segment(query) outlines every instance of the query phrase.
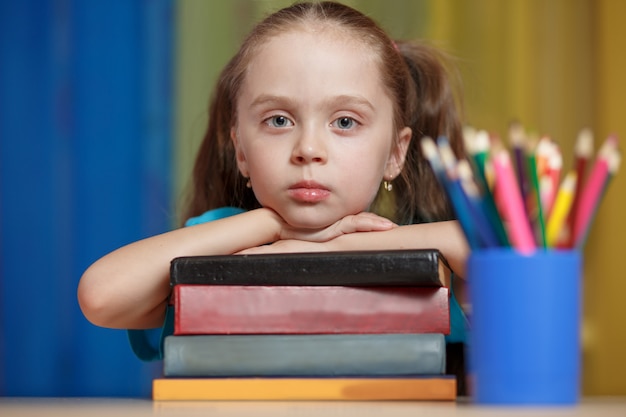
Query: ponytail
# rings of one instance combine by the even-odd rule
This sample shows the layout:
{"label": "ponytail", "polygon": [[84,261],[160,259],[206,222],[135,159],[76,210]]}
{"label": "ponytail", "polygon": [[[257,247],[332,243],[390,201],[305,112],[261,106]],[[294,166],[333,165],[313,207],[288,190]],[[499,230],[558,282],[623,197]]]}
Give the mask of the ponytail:
{"label": "ponytail", "polygon": [[462,125],[460,111],[460,91],[455,87],[453,73],[448,69],[446,59],[440,51],[423,43],[411,42],[397,42],[397,47],[407,66],[415,93],[411,95],[414,101],[413,105],[407,105],[406,124],[412,128],[412,140],[408,150],[404,168],[397,182],[396,204],[397,220],[402,223],[414,223],[449,220],[454,219],[454,212],[445,192],[439,183],[429,163],[422,154],[420,142],[425,135],[434,139],[446,135],[458,159],[465,157],[462,136]]}

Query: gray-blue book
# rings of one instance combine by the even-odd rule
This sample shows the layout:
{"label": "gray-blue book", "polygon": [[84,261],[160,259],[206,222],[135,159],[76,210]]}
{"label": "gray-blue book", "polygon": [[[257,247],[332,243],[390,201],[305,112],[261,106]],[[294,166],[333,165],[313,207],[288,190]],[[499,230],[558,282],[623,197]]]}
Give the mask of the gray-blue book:
{"label": "gray-blue book", "polygon": [[445,342],[443,334],[323,334],[319,335],[217,335],[167,336],[164,342],[164,376],[169,377],[331,377],[442,375],[445,371]]}

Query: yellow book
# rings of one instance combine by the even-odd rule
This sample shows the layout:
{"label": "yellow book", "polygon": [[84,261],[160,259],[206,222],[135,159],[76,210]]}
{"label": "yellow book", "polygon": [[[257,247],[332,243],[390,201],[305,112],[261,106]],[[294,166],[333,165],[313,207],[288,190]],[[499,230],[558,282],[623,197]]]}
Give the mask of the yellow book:
{"label": "yellow book", "polygon": [[456,400],[456,380],[454,376],[439,375],[432,377],[397,378],[161,378],[153,380],[153,400],[321,400],[371,401],[376,400]]}

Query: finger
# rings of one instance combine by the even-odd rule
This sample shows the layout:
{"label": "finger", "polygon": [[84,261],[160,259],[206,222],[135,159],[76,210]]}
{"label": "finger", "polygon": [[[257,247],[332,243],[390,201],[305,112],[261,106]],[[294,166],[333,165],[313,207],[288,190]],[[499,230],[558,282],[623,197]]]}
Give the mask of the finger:
{"label": "finger", "polygon": [[386,220],[390,221],[390,220],[383,216],[370,212],[362,212],[352,215],[355,216],[365,218],[377,219]]}
{"label": "finger", "polygon": [[391,221],[383,217],[370,213],[360,213],[358,214],[345,217],[339,222],[338,226],[342,233],[348,233],[370,231],[381,231],[388,230],[397,226]]}

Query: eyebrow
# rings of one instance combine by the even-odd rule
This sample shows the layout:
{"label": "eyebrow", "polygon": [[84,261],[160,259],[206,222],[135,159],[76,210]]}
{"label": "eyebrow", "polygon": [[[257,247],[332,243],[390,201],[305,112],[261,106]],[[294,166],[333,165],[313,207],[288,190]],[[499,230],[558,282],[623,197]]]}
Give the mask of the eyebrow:
{"label": "eyebrow", "polygon": [[261,94],[253,100],[250,106],[252,108],[261,106],[269,104],[272,105],[292,105],[296,103],[290,98],[285,96],[281,96],[265,94]]}
{"label": "eyebrow", "polygon": [[[356,105],[360,107],[366,107],[371,111],[375,111],[374,105],[364,97],[359,95],[337,95],[339,96],[334,96],[324,101],[324,104],[330,104],[343,106],[348,105]],[[252,108],[269,104],[291,106],[295,105],[295,101],[291,97],[266,94],[262,94],[253,100],[250,107]]]}

